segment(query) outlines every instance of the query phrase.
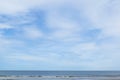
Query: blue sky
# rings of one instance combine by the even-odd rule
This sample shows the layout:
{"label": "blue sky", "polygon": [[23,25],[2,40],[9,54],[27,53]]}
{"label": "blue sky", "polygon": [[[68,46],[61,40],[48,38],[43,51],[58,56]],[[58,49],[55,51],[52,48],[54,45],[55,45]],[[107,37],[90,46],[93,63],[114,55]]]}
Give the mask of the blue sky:
{"label": "blue sky", "polygon": [[120,4],[120,0],[0,0],[0,70],[120,70],[120,63],[119,65],[120,57]]}

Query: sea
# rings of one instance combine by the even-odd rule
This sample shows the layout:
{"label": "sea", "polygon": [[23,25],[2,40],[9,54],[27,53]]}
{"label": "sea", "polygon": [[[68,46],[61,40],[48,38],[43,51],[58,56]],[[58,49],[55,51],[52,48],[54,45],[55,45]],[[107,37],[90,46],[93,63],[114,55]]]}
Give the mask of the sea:
{"label": "sea", "polygon": [[120,71],[0,71],[0,80],[120,80]]}

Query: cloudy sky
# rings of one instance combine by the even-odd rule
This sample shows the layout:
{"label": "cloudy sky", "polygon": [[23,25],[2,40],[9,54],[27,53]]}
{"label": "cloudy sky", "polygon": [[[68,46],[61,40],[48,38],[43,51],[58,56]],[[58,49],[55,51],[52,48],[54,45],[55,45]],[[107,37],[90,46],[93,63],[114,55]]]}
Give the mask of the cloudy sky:
{"label": "cloudy sky", "polygon": [[119,63],[120,59],[120,0],[0,0],[0,70],[120,70],[120,65]]}

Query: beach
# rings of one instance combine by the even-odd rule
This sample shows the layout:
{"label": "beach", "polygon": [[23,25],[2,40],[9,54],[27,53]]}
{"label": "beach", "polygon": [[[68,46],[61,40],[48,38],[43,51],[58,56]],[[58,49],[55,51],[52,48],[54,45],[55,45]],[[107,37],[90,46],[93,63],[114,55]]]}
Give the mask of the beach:
{"label": "beach", "polygon": [[11,76],[0,76],[0,80],[120,80],[120,76],[39,76],[41,75],[35,76],[30,75],[28,76],[24,75],[20,76],[22,75],[18,76],[13,76],[15,75]]}

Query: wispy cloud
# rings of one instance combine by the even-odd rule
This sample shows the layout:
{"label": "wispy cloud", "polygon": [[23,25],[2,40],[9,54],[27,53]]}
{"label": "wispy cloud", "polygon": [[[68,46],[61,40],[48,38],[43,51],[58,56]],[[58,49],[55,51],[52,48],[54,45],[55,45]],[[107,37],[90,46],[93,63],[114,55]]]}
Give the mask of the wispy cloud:
{"label": "wispy cloud", "polygon": [[27,27],[23,29],[23,35],[26,35],[24,36],[32,39],[40,38],[44,35],[43,34],[39,29],[40,28],[34,27]]}
{"label": "wispy cloud", "polygon": [[0,24],[0,29],[9,29],[14,27],[6,24]]}

